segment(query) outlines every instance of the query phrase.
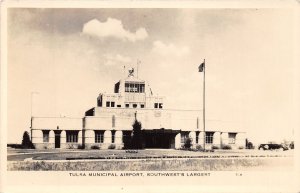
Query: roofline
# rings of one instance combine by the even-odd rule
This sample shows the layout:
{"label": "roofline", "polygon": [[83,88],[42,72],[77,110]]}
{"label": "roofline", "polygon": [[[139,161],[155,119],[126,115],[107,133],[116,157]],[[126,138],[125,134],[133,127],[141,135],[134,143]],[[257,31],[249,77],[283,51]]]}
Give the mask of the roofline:
{"label": "roofline", "polygon": [[31,118],[60,118],[73,119],[82,119],[85,117],[45,117],[47,116],[39,117],[35,116]]}

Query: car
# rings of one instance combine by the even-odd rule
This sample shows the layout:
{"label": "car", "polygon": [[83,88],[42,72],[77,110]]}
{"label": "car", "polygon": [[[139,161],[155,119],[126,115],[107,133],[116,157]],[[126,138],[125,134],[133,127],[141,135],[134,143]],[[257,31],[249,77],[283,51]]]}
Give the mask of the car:
{"label": "car", "polygon": [[285,151],[289,149],[288,146],[284,145],[285,144],[271,143],[266,143],[264,144],[260,144],[258,148],[260,150],[281,150]]}

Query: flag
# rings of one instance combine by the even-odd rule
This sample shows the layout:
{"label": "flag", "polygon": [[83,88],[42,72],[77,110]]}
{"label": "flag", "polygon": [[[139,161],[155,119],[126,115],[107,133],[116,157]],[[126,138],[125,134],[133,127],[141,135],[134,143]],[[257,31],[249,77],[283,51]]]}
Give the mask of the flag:
{"label": "flag", "polygon": [[200,65],[198,68],[199,72],[203,72],[205,67],[205,61],[201,64]]}

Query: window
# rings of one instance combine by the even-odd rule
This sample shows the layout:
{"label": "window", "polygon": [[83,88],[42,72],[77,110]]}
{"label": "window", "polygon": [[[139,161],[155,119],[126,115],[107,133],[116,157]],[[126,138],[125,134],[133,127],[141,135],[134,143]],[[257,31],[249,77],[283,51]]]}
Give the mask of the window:
{"label": "window", "polygon": [[115,107],[115,102],[113,101],[106,101],[106,107]]}
{"label": "window", "polygon": [[133,87],[133,92],[138,92],[138,84],[134,84]]}
{"label": "window", "polygon": [[144,93],[145,89],[145,85],[144,84],[140,84],[139,91],[140,93]]}
{"label": "window", "polygon": [[228,143],[231,144],[235,144],[236,138],[236,133],[228,133]]}
{"label": "window", "polygon": [[129,108],[129,104],[125,104],[125,107],[128,108]]}
{"label": "window", "polygon": [[103,143],[104,141],[104,131],[98,130],[96,130],[95,133],[95,143]]}
{"label": "window", "polygon": [[138,84],[137,87],[137,92],[140,93],[141,93],[141,84]]}
{"label": "window", "polygon": [[213,142],[213,134],[215,133],[211,132],[206,132],[205,137],[206,140],[205,140],[207,144],[212,144]]}
{"label": "window", "polygon": [[142,109],[143,108],[146,106],[143,104],[140,105]]}
{"label": "window", "polygon": [[129,84],[127,83],[125,83],[125,92],[129,92]]}
{"label": "window", "polygon": [[133,92],[144,93],[145,88],[145,84],[143,83],[125,83],[125,92]]}
{"label": "window", "polygon": [[137,108],[137,104],[133,104],[133,108]]}
{"label": "window", "polygon": [[184,132],[186,133],[181,133],[181,143],[185,143],[185,142],[188,137],[188,133]]}
{"label": "window", "polygon": [[112,143],[115,143],[115,132],[117,131],[112,131]]}
{"label": "window", "polygon": [[78,131],[66,131],[66,142],[69,143],[77,143],[78,141]]}
{"label": "window", "polygon": [[103,98],[102,100],[102,95],[100,95],[97,100],[97,105],[100,107],[102,107],[102,102]]}
{"label": "window", "polygon": [[133,92],[133,84],[129,84],[129,92]]}
{"label": "window", "polygon": [[121,108],[121,105],[117,105],[118,108]]}
{"label": "window", "polygon": [[159,103],[159,108],[162,109],[163,107],[163,103]]}
{"label": "window", "polygon": [[119,92],[120,82],[117,82],[115,85],[114,92],[117,93]]}
{"label": "window", "polygon": [[111,102],[111,107],[115,107],[115,102]]}
{"label": "window", "polygon": [[43,130],[43,142],[49,142],[49,132],[51,131],[47,130]]}
{"label": "window", "polygon": [[158,108],[158,103],[154,103],[154,108]]}

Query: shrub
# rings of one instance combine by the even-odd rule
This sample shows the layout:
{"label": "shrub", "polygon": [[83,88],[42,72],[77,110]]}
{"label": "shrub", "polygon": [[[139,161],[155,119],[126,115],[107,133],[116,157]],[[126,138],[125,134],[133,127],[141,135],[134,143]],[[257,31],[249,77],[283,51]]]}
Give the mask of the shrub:
{"label": "shrub", "polygon": [[244,149],[244,146],[239,146],[238,149]]}
{"label": "shrub", "polygon": [[115,149],[116,148],[115,144],[110,144],[108,147],[108,149]]}
{"label": "shrub", "polygon": [[142,126],[141,122],[140,122],[136,120],[135,121],[132,126],[133,128],[133,135],[132,135],[130,148],[135,149],[143,149],[143,139],[142,130]]}
{"label": "shrub", "polygon": [[201,151],[203,151],[204,150],[201,145],[196,145],[195,149],[196,147],[196,150]]}
{"label": "shrub", "polygon": [[184,146],[185,149],[190,149],[192,145],[192,139],[191,138],[187,138],[185,141]]}
{"label": "shrub", "polygon": [[16,148],[17,149],[21,149],[22,148],[22,144],[7,144],[7,147]]}
{"label": "shrub", "polygon": [[215,150],[216,149],[220,149],[219,146],[213,145],[211,149]]}
{"label": "shrub", "polygon": [[72,144],[68,144],[67,149],[75,149],[75,146]]}
{"label": "shrub", "polygon": [[229,145],[225,145],[221,147],[223,148],[221,149],[227,150],[231,150],[233,148]]}
{"label": "shrub", "polygon": [[92,148],[90,149],[100,149],[100,147],[96,145],[94,145],[90,147]]}
{"label": "shrub", "polygon": [[179,148],[177,149],[182,150],[186,150],[186,147],[185,149],[184,145],[185,144],[181,145],[182,146]]}
{"label": "shrub", "polygon": [[22,144],[22,148],[27,149],[34,149],[34,146],[30,139],[30,138],[29,134],[26,130],[23,135]]}

